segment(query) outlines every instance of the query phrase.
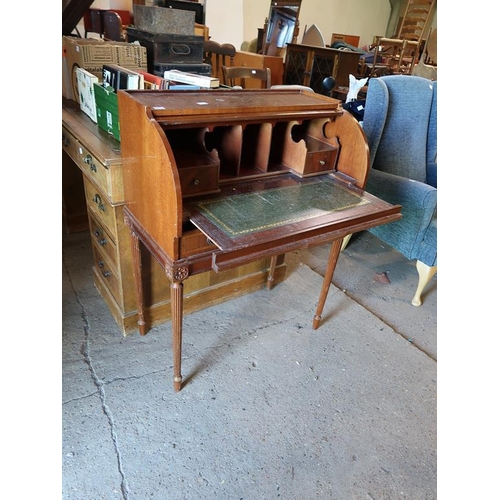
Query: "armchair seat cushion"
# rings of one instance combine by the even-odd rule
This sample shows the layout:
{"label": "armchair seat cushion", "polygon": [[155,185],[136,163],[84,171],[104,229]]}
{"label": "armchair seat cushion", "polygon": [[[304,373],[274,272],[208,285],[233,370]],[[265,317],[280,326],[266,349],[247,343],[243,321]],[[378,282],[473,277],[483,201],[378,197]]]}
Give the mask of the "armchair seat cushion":
{"label": "armchair seat cushion", "polygon": [[420,248],[418,252],[418,260],[431,267],[437,266],[437,214],[432,220],[429,226],[425,232],[424,238],[420,244]]}
{"label": "armchair seat cushion", "polygon": [[[436,245],[437,235],[437,189],[425,183],[409,179],[378,170],[372,168],[367,183],[366,190],[379,198],[394,204],[401,204],[403,217],[399,220],[391,223],[375,227],[369,230],[373,234],[401,252],[408,259],[418,259],[429,265],[437,259],[437,249]],[[419,253],[425,248],[425,258]]]}

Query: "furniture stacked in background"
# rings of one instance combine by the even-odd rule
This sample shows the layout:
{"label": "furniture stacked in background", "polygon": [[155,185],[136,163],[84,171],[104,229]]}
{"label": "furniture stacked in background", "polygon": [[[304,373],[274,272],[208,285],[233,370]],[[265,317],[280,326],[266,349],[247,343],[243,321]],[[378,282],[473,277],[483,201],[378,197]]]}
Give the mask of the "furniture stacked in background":
{"label": "furniture stacked in background", "polygon": [[125,41],[125,31],[128,25],[133,25],[133,16],[130,11],[126,10],[89,8],[85,13],[83,17],[85,34],[84,32],[84,37],[87,38],[89,33],[96,33],[101,38],[118,41]]}
{"label": "furniture stacked in background", "polygon": [[211,76],[218,79],[222,82],[224,77],[222,67],[226,66],[230,67],[234,66],[234,60],[236,53],[236,49],[234,45],[227,43],[223,43],[221,44],[212,40],[205,40],[203,48],[203,61],[211,65]]}
{"label": "furniture stacked in background", "polygon": [[393,74],[412,74],[414,66],[419,60],[422,42],[425,36],[429,36],[429,26],[438,0],[408,0],[404,14],[399,23],[396,33],[392,37],[374,36],[374,49],[373,56],[370,61],[366,62],[363,72],[364,76],[372,77]]}
{"label": "furniture stacked in background", "polygon": [[437,82],[416,76],[402,75],[393,75],[371,79],[368,88],[363,124],[370,151],[370,169],[366,189],[371,193],[391,203],[402,205],[402,219],[392,223],[370,229],[373,234],[411,260],[416,260],[419,282],[411,304],[421,306],[421,295],[426,285],[437,271]]}
{"label": "furniture stacked in background", "polygon": [[135,25],[127,27],[127,38],[129,42],[137,42],[146,48],[148,72],[163,77],[165,70],[177,70],[211,76],[212,70],[211,64],[204,62],[204,49],[205,37],[194,34],[195,30],[195,12],[161,7],[152,7],[133,4]]}
{"label": "furniture stacked in background", "polygon": [[427,39],[418,62],[413,68],[412,75],[420,76],[426,78],[433,80],[437,80],[437,27],[431,33]]}
{"label": "furniture stacked in background", "polygon": [[331,47],[335,42],[343,42],[349,45],[354,47],[358,47],[359,46],[360,36],[356,35],[342,34],[336,33],[332,33],[330,43]]}
{"label": "furniture stacked in background", "polygon": [[325,94],[327,93],[323,85],[324,78],[333,77],[337,88],[343,87],[348,89],[349,85],[349,74],[358,75],[358,69],[361,53],[348,50],[342,50],[325,47],[312,46],[300,44],[288,44],[286,53],[284,81],[285,84],[298,84],[310,87],[317,93]]}
{"label": "furniture stacked in background", "polygon": [[[239,50],[236,53],[234,60],[234,66],[254,68],[269,68],[271,72],[271,85],[279,85],[284,83],[284,61],[282,56],[274,56]],[[246,88],[260,88],[260,82],[256,81],[252,82],[248,80]]]}
{"label": "furniture stacked in background", "polygon": [[260,84],[260,88],[270,89],[271,85],[271,70],[268,68],[253,68],[238,66],[227,67],[229,66],[222,66],[223,76],[223,81],[224,85],[231,87],[239,86],[243,89],[252,87],[246,84],[256,81]]}

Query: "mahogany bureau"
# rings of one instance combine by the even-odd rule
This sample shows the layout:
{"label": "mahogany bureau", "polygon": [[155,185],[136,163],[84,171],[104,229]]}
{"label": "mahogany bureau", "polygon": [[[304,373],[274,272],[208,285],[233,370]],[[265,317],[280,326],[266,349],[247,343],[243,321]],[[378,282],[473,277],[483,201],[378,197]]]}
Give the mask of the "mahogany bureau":
{"label": "mahogany bureau", "polygon": [[152,256],[163,268],[171,289],[174,389],[178,392],[182,387],[181,356],[185,285],[201,273],[212,270],[221,273],[263,258],[271,258],[268,289],[273,284],[278,256],[291,251],[328,242],[332,245],[312,327],[317,329],[343,240],[346,235],[399,219],[401,209],[364,192],[369,166],[368,146],[363,131],[353,116],[343,110],[341,101],[308,91],[296,90],[250,90],[150,91],[118,91],[123,162],[124,218],[130,230],[138,308],[138,326],[141,334],[145,334],[150,324],[143,307],[148,287],[144,282],[144,263]]}

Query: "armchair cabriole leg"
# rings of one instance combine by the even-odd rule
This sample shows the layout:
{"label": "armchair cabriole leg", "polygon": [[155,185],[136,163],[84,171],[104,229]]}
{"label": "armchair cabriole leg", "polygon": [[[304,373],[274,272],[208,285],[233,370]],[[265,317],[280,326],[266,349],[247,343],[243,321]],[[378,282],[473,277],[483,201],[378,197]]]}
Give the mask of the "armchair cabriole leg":
{"label": "armchair cabriole leg", "polygon": [[349,242],[351,238],[352,234],[349,234],[344,237],[342,241],[341,252],[344,251]]}
{"label": "armchair cabriole leg", "polygon": [[421,299],[421,295],[425,287],[430,281],[437,271],[437,266],[429,266],[418,260],[417,260],[416,264],[416,268],[419,275],[419,279],[417,288],[414,296],[412,300],[412,305],[419,307],[422,303]]}

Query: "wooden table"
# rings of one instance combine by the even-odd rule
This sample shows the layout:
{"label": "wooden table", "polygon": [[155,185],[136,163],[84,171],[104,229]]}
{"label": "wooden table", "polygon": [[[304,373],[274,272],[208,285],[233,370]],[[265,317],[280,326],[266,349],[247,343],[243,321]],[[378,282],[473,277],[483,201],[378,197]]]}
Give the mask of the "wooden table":
{"label": "wooden table", "polygon": [[182,386],[181,363],[183,304],[183,284],[189,277],[210,269],[219,272],[265,257],[271,258],[268,282],[271,289],[278,255],[310,246],[332,241],[332,247],[316,313],[313,319],[313,329],[318,327],[344,236],[401,218],[401,207],[388,204],[364,191],[368,169],[368,149],[364,135],[356,120],[342,109],[341,101],[302,90],[228,90],[195,92],[119,91],[118,98],[123,149],[125,202],[124,219],[131,233],[140,333],[145,334],[148,326],[142,313],[143,293],[141,243],[154,256],[170,280],[171,296],[174,375],[174,388],[177,392]]}

